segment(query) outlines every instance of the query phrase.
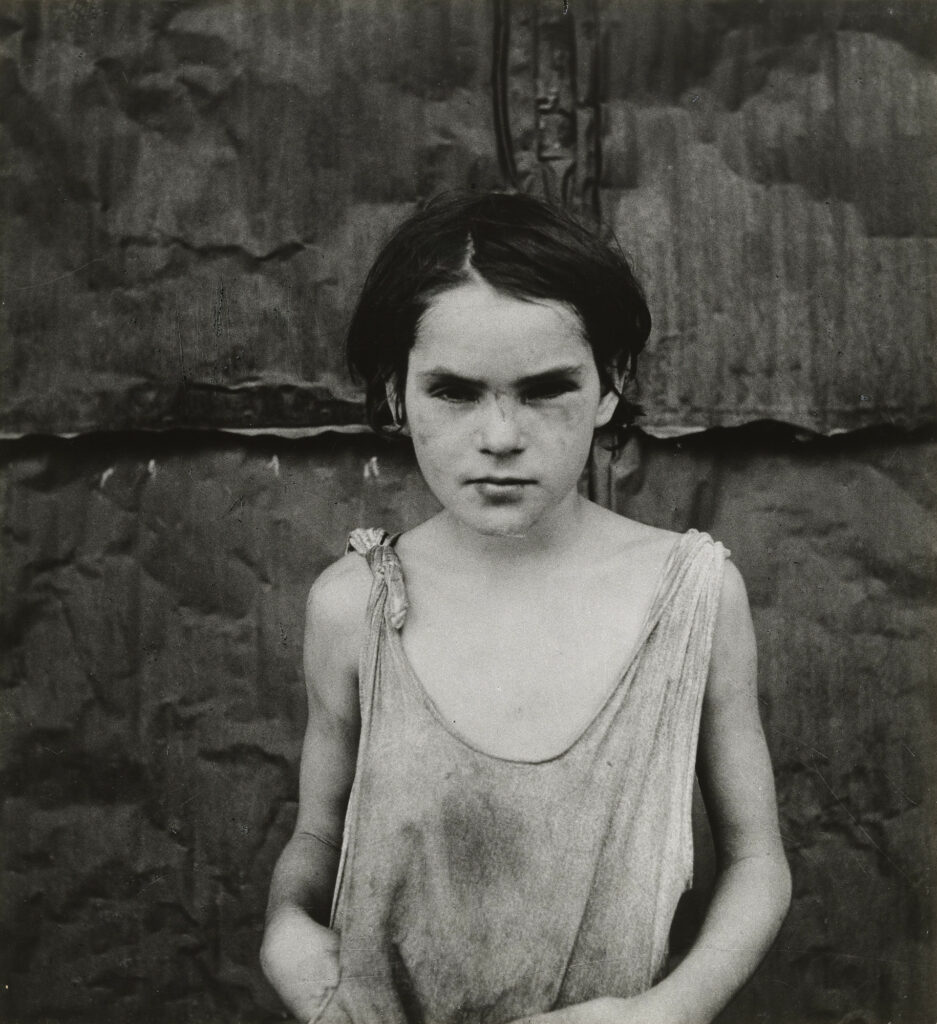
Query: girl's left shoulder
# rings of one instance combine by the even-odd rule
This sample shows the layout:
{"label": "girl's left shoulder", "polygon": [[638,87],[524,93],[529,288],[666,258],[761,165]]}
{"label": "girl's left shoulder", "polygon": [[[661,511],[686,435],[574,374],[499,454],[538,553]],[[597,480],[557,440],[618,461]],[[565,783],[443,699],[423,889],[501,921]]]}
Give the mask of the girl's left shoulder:
{"label": "girl's left shoulder", "polygon": [[755,637],[747,590],[741,573],[731,558],[730,550],[707,532],[693,529],[682,532],[659,528],[604,510],[606,517],[598,521],[601,529],[607,531],[605,543],[614,551],[615,564],[632,581],[643,580],[646,587],[663,575],[674,558],[703,559],[702,567],[718,587],[718,598],[712,622],[712,670],[708,691],[710,698],[724,698],[728,695],[750,692],[755,662]]}
{"label": "girl's left shoulder", "polygon": [[640,571],[652,579],[661,576],[674,559],[701,559],[720,581],[719,616],[724,622],[731,622],[735,616],[748,616],[748,598],[741,574],[731,558],[731,550],[707,532],[693,529],[681,532],[657,527],[602,509],[603,514],[596,521],[598,542],[607,554],[607,563],[631,574]]}

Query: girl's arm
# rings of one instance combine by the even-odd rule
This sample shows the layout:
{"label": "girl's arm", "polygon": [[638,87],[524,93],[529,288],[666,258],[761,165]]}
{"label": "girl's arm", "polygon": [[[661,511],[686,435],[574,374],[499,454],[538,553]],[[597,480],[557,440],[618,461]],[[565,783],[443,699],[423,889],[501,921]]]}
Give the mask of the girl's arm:
{"label": "girl's arm", "polygon": [[736,568],[729,562],[719,605],[710,672],[703,704],[698,761],[698,772],[717,848],[719,868],[714,895],[696,943],[672,973],[647,992],[629,999],[602,998],[532,1018],[538,1024],[709,1024],[756,969],[776,935],[789,907],[791,879],[780,836],[773,776],[758,711],[754,631],[744,584]]}
{"label": "girl's arm", "polygon": [[703,704],[698,761],[698,773],[714,836],[719,866],[713,898],[699,935],[688,954],[669,976],[647,993],[647,1024],[655,1021],[700,1024],[711,1021],[756,969],[775,937],[788,910],[791,890],[790,873],[781,841],[773,775],[758,710],[755,638],[745,587],[737,568],[728,562],[717,618],[710,673]]}
{"label": "girl's arm", "polygon": [[338,982],[338,937],[327,927],[338,864],[346,803],[353,779],[360,722],[357,689],[357,660],[370,574],[360,556],[350,555],[325,571],[314,584],[307,600],[303,658],[308,704],[308,721],[301,758],[298,814],[294,833],[277,861],[271,885],[260,961],[267,977],[291,1012],[303,1022],[314,1017]]}

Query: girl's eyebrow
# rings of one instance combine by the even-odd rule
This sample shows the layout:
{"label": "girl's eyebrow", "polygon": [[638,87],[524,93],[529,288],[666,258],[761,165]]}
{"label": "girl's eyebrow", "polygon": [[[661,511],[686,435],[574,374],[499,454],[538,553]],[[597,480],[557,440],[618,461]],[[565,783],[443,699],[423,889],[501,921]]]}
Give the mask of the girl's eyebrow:
{"label": "girl's eyebrow", "polygon": [[[578,380],[583,368],[582,364],[570,364],[550,368],[535,374],[520,378],[515,382],[517,386],[527,387],[550,383],[560,380],[573,378]],[[466,377],[443,367],[436,367],[429,370],[420,372],[416,375],[424,381],[431,383],[442,383],[457,384],[482,388],[486,382],[482,380]]]}

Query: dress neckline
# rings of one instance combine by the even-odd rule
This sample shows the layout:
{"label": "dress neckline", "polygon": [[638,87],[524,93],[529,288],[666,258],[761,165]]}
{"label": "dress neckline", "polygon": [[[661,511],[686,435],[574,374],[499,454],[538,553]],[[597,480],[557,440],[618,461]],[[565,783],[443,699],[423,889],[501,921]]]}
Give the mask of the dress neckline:
{"label": "dress neckline", "polygon": [[[581,730],[559,751],[538,758],[521,758],[502,755],[486,750],[452,726],[418,675],[403,645],[401,633],[398,629],[387,629],[391,649],[397,658],[405,677],[427,711],[455,743],[487,760],[512,765],[533,767],[559,761],[573,753],[599,725],[607,709],[628,679],[648,641],[664,607],[663,597],[667,590],[680,554],[691,536],[700,536],[699,531],[693,529],[680,535],[672,545],[664,562],[635,642],[626,657],[622,666]],[[395,558],[400,559],[392,547]]]}

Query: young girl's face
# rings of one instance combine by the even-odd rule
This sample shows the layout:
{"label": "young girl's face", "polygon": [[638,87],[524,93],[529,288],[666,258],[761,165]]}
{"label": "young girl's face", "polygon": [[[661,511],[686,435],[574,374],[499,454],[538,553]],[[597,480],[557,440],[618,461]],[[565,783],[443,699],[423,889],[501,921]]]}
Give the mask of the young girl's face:
{"label": "young girl's face", "polygon": [[404,396],[408,427],[423,476],[440,503],[463,524],[489,536],[522,536],[557,525],[557,519],[575,508],[578,481],[588,456],[594,430],[609,421],[618,398],[614,392],[602,393],[594,357],[575,312],[562,303],[548,300],[524,301],[504,295],[481,281],[461,285],[434,298],[421,320],[410,355]]}

